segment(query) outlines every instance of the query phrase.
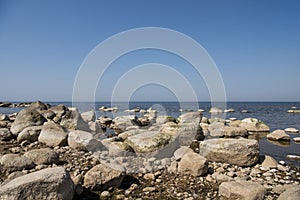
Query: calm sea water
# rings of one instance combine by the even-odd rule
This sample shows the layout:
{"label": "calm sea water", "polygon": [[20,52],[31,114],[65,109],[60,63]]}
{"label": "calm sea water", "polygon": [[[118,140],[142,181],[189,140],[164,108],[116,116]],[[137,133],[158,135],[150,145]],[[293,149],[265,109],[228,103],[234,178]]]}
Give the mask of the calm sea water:
{"label": "calm sea water", "polygon": [[[300,109],[300,102],[227,102],[227,108],[232,108],[236,111],[233,113],[227,113],[225,117],[227,118],[234,117],[240,119],[252,117],[262,120],[271,128],[271,131],[278,129],[283,129],[293,127],[300,130],[300,114],[292,114],[287,112],[293,105]],[[159,114],[164,115],[169,115],[177,118],[181,113],[179,109],[184,106],[186,108],[193,108],[194,103],[184,103],[184,105],[177,102],[130,102],[129,104],[123,103],[116,103],[112,105],[110,102],[96,102],[95,104],[87,103],[81,103],[79,107],[82,109],[87,110],[95,108],[98,117],[103,116],[113,117],[120,115],[129,114],[122,111],[128,109],[132,109],[138,107],[142,109],[147,109],[152,106],[154,109],[159,110]],[[292,141],[288,144],[283,145],[281,144],[275,144],[263,138],[260,141],[260,151],[262,155],[270,155],[277,160],[284,160],[290,162],[286,160],[286,155],[291,154],[296,155],[300,155],[300,144],[297,144]],[[206,110],[205,111],[203,116],[210,117],[209,110],[211,106],[211,102],[198,102],[199,108]],[[117,106],[120,110],[116,113],[104,112],[98,111],[101,106],[111,107],[112,106]],[[0,113],[4,113],[8,114],[18,112],[21,108],[0,108]],[[67,106],[71,106],[72,102],[47,102],[52,105],[56,105],[61,103]],[[300,134],[290,134],[291,138],[300,137]],[[251,113],[241,113],[240,110],[247,110]],[[294,164],[299,165],[299,162],[291,162]]]}

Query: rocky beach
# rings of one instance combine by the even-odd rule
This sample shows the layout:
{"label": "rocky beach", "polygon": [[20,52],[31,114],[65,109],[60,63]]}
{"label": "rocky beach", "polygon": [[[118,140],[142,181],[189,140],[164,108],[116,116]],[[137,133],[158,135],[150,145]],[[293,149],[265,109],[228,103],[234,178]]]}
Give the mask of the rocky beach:
{"label": "rocky beach", "polygon": [[[204,116],[203,110],[184,112],[177,118],[170,116],[162,115],[154,109],[138,109],[128,110],[126,115],[122,115],[111,118],[105,115],[106,112],[117,112],[118,108],[101,107],[102,115],[97,117],[94,110],[80,113],[77,108],[69,107],[62,104],[53,106],[42,102],[32,103],[1,103],[0,107],[23,107],[19,112],[11,114],[0,114],[0,199],[125,199],[183,199],[187,200],[206,199],[300,199],[300,184],[299,155],[286,155],[287,159],[291,159],[299,164],[291,165],[282,160],[277,160],[269,155],[262,155],[260,151],[259,138],[267,138],[270,142],[281,143],[288,142],[298,145],[300,135],[298,130],[294,128],[271,130],[268,125],[259,119],[248,117],[243,119],[231,118],[227,119]],[[234,109],[221,110],[217,108],[211,108],[210,113],[234,112]],[[249,113],[246,109],[242,113]]]}

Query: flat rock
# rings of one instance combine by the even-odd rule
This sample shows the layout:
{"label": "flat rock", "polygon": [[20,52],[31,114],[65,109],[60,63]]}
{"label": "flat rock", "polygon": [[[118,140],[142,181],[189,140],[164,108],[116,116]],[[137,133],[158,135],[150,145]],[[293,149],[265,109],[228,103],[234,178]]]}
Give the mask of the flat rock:
{"label": "flat rock", "polygon": [[300,188],[299,186],[295,186],[293,187],[288,189],[284,192],[278,197],[278,200],[300,200]]}
{"label": "flat rock", "polygon": [[121,172],[108,167],[106,165],[100,164],[95,166],[86,173],[84,177],[84,186],[92,189],[93,190],[105,190],[111,187],[119,187],[121,184],[124,178],[124,176]]}
{"label": "flat rock", "polygon": [[47,164],[47,165],[55,163],[56,164],[60,163],[59,162],[59,157],[56,152],[49,148],[43,148],[41,149],[37,149],[31,150],[25,153],[24,156],[28,158],[33,161],[36,165]]}
{"label": "flat rock", "polygon": [[72,181],[68,172],[64,168],[60,167],[53,168],[49,168],[21,176],[16,178],[11,181],[0,187],[0,194],[1,200],[22,199],[37,199],[44,200],[48,199],[69,200],[73,200],[74,190],[74,185]]}
{"label": "flat rock", "polygon": [[19,171],[25,169],[30,169],[34,168],[35,165],[34,164],[30,159],[24,156],[16,154],[5,154],[7,155],[3,155],[1,159],[1,163],[4,167],[9,168],[10,171]]}
{"label": "flat rock", "polygon": [[253,182],[249,181],[238,181],[234,182],[226,182],[222,183],[219,187],[219,194],[223,197],[229,199],[234,199],[253,200],[263,200],[266,192],[266,190],[263,186],[258,183]]}
{"label": "flat rock", "polygon": [[218,162],[233,164],[240,166],[250,166],[256,164],[259,158],[259,145],[256,140],[246,139],[240,138],[242,139],[232,139],[219,138],[215,139],[211,139],[200,142],[200,154],[207,158],[208,160]]}
{"label": "flat rock", "polygon": [[300,143],[300,137],[296,137],[292,139],[294,140],[292,141],[299,143]]}
{"label": "flat rock", "polygon": [[263,122],[262,121],[255,118],[246,118],[244,119],[243,119],[239,125],[239,127],[241,127],[247,129],[248,132],[269,132],[270,130],[270,128]]}
{"label": "flat rock", "polygon": [[16,117],[15,121],[12,124],[11,129],[10,129],[13,134],[17,136],[21,131],[27,127],[32,126],[38,126],[42,125],[47,121],[39,112],[34,109],[27,108],[20,111]]}
{"label": "flat rock", "polygon": [[190,152],[183,155],[179,163],[178,164],[178,172],[188,174],[190,174],[194,176],[201,176],[207,173],[208,167],[208,163],[206,158],[198,154],[193,152]]}
{"label": "flat rock", "polygon": [[286,132],[289,133],[299,133],[299,130],[295,128],[287,128],[283,130]]}
{"label": "flat rock", "polygon": [[38,138],[42,129],[43,126],[31,126],[29,127],[28,127],[22,130],[23,131],[19,133],[17,139],[17,140],[20,144],[21,142],[26,140],[32,142],[38,141]]}
{"label": "flat rock", "polygon": [[280,141],[290,141],[290,137],[289,135],[284,132],[286,131],[280,130],[276,130],[271,133],[267,135],[267,139],[271,140]]}
{"label": "flat rock", "polygon": [[68,135],[60,125],[53,122],[48,122],[43,125],[43,126],[40,134],[38,138],[39,143],[43,143],[50,147],[63,146],[67,145],[67,137]]}
{"label": "flat rock", "polygon": [[172,138],[170,135],[156,131],[146,131],[129,137],[125,140],[125,144],[126,143],[133,148],[135,152],[140,153],[154,152],[155,151],[168,144]]}

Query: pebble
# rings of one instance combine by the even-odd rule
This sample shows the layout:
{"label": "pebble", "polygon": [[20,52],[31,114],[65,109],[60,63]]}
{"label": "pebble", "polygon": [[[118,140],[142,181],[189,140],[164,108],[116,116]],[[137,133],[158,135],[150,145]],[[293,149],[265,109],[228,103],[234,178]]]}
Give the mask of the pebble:
{"label": "pebble", "polygon": [[143,192],[150,192],[148,193],[153,192],[157,189],[154,187],[145,187],[144,189],[143,187]]}

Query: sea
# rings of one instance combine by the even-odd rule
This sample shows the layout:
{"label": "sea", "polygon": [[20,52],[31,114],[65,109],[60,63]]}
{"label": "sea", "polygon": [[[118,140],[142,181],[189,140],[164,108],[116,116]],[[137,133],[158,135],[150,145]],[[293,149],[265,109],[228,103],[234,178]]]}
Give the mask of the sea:
{"label": "sea", "polygon": [[[300,102],[227,102],[225,107],[234,109],[234,112],[224,114],[223,117],[227,119],[232,118],[242,119],[251,117],[252,118],[256,118],[266,123],[270,127],[271,131],[278,129],[293,128],[300,129],[300,114],[287,113],[287,110],[291,109],[291,107],[296,107],[300,110]],[[148,110],[150,108],[157,110],[159,115],[168,115],[176,118],[185,112],[195,109],[195,105],[204,110],[203,115],[208,118],[211,117],[209,111],[213,104],[210,102],[199,102],[195,103],[191,102],[186,102],[182,103],[176,102],[128,102],[130,103],[120,102],[115,103],[107,102],[97,102],[93,103],[77,103],[76,106],[84,110],[94,109],[96,111],[97,117],[103,116],[114,117],[120,115],[132,114],[141,115],[140,113],[129,113],[125,111],[136,108]],[[291,138],[291,142],[282,143],[278,143],[267,140],[266,137],[255,137],[259,138],[260,150],[260,155],[270,155],[278,161],[282,160],[293,165],[300,166],[299,161],[291,161],[287,159],[287,155],[296,155],[300,156],[300,144],[294,142],[293,137],[300,137],[299,133],[296,134],[289,134]],[[0,108],[0,113],[5,114],[12,114],[24,108]],[[98,109],[103,106],[107,107],[118,106],[118,112],[103,112]],[[67,106],[73,106],[72,102],[46,102],[53,106],[59,104],[63,104]],[[248,110],[250,113],[242,113],[241,110]],[[185,109],[181,110],[183,106]]]}

